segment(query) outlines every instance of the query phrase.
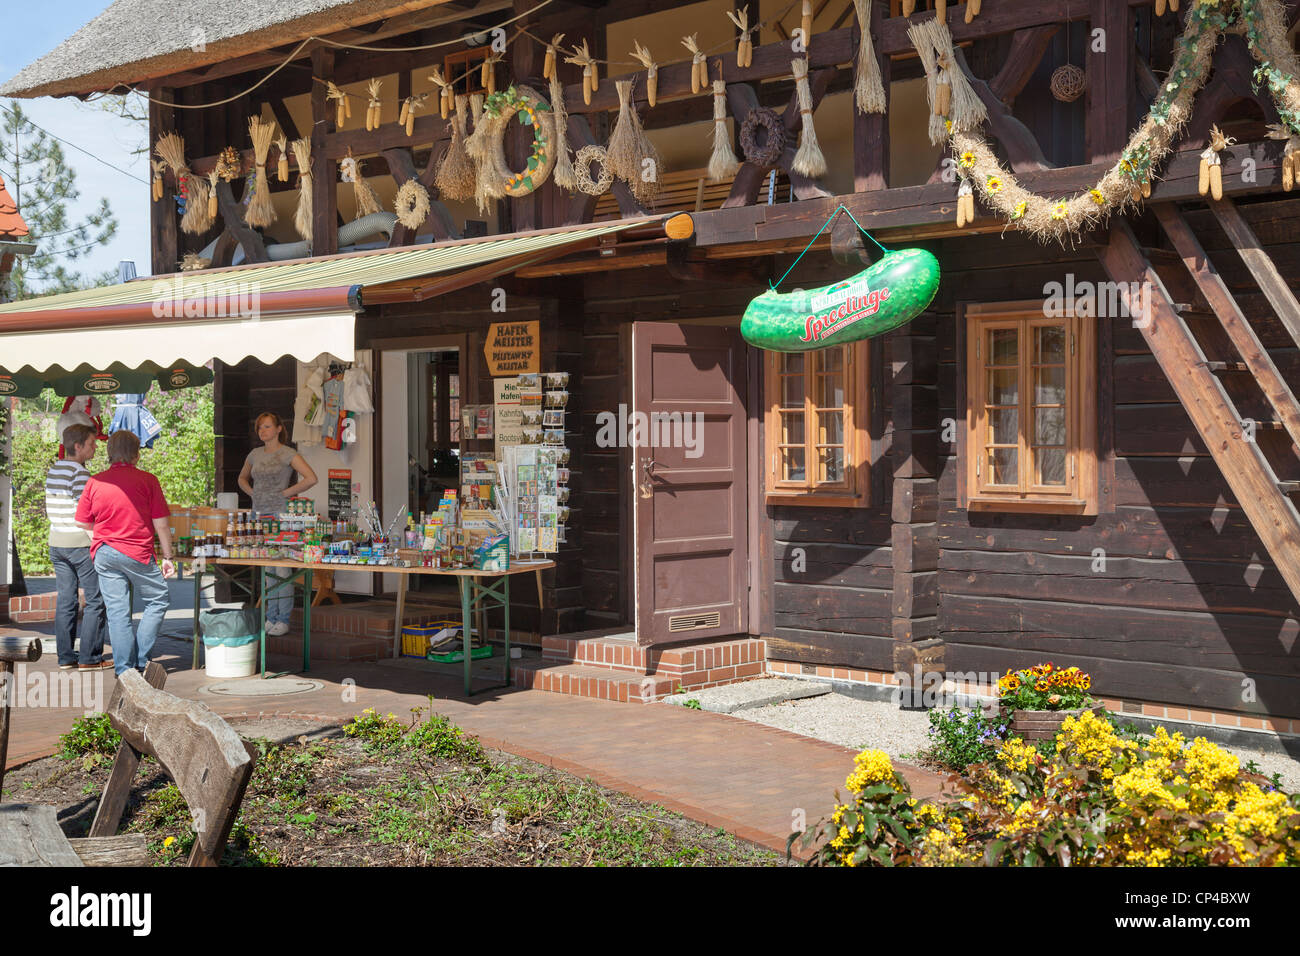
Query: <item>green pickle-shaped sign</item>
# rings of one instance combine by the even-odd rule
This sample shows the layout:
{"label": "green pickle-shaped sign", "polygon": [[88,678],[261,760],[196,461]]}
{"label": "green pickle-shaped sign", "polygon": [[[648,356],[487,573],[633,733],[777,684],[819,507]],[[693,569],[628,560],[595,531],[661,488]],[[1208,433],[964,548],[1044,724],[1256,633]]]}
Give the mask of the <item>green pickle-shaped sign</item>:
{"label": "green pickle-shaped sign", "polygon": [[890,252],[868,268],[846,280],[826,287],[783,294],[770,290],[751,300],[742,319],[741,330],[744,340],[757,347],[779,352],[798,352],[815,350],[879,335],[906,324],[929,306],[937,291],[940,277],[938,261],[926,250],[913,248]]}

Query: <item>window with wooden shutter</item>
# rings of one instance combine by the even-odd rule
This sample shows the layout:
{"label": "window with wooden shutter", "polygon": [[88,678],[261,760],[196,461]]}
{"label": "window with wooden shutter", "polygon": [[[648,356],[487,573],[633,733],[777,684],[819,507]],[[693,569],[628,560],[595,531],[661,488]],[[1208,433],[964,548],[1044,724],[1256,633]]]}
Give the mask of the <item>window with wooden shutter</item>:
{"label": "window with wooden shutter", "polygon": [[1028,302],[970,305],[965,308],[967,342],[966,383],[967,419],[964,474],[967,506],[973,510],[1013,510],[1097,514],[1098,505],[1097,479],[1095,318],[1074,316],[1056,317],[1045,314],[1042,300]]}
{"label": "window with wooden shutter", "polygon": [[806,504],[828,506],[859,506],[867,504],[870,441],[868,431],[867,345],[866,341],[802,353],[765,353],[767,464],[766,500],[770,503]]}

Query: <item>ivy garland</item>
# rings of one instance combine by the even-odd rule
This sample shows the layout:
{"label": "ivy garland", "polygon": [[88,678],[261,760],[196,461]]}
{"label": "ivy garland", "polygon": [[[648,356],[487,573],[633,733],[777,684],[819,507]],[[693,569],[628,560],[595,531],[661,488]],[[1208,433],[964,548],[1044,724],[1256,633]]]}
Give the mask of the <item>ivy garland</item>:
{"label": "ivy garland", "polygon": [[1214,50],[1224,33],[1242,33],[1259,65],[1255,72],[1256,84],[1267,84],[1287,132],[1294,136],[1300,133],[1300,68],[1286,38],[1285,18],[1277,0],[1196,0],[1187,15],[1184,33],[1175,46],[1173,65],[1148,114],[1111,169],[1089,190],[1067,198],[1042,197],[1024,188],[998,160],[979,129],[965,130],[947,128],[950,145],[962,174],[979,191],[984,204],[1040,240],[1055,239],[1062,243],[1120,211],[1136,206],[1147,192],[1156,170],[1168,157],[1177,137],[1191,116],[1194,100],[1209,75]]}

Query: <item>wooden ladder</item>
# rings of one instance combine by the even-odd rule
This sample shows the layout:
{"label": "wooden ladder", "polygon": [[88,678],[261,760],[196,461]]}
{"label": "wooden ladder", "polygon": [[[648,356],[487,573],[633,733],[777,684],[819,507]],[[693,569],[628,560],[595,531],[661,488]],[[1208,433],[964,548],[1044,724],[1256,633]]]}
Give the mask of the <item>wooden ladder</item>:
{"label": "wooden ladder", "polygon": [[[1176,251],[1142,248],[1125,220],[1111,224],[1108,242],[1097,251],[1103,265],[1135,316],[1142,313],[1135,291],[1143,288],[1147,314],[1134,320],[1244,512],[1295,598],[1300,603],[1300,514],[1289,494],[1300,490],[1300,482],[1280,480],[1264,451],[1283,443],[1300,446],[1300,405],[1180,211],[1171,204],[1155,206],[1156,216]],[[1284,282],[1261,279],[1261,264],[1243,255],[1266,295],[1296,304]],[[1218,218],[1250,232],[1237,210],[1227,202],[1210,204]],[[1251,233],[1250,240],[1224,226],[1239,251],[1252,245],[1276,276],[1276,270]],[[1253,404],[1259,417],[1245,419],[1238,404]],[[1208,358],[1201,342],[1213,353]]]}

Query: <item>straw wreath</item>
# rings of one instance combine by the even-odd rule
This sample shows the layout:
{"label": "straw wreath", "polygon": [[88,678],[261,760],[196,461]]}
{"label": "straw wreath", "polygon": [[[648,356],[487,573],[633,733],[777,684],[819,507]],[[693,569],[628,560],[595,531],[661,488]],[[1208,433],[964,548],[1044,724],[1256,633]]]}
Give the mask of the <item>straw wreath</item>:
{"label": "straw wreath", "polygon": [[[788,136],[781,117],[769,108],[757,107],[749,111],[741,125],[739,133],[740,144],[746,161],[764,168],[772,167],[778,164],[785,151],[788,141]],[[761,146],[758,141],[759,129],[765,130],[765,138]]]}
{"label": "straw wreath", "polygon": [[431,208],[429,193],[419,181],[413,178],[406,181],[398,191],[395,200],[395,212],[399,221],[413,232],[419,229],[427,218]]}
{"label": "straw wreath", "polygon": [[[587,145],[577,151],[573,163],[578,189],[588,195],[598,196],[608,191],[613,183],[614,175],[610,167],[608,156],[604,149],[595,145]],[[592,163],[599,164],[601,171],[599,179],[593,180],[590,172]]]}

